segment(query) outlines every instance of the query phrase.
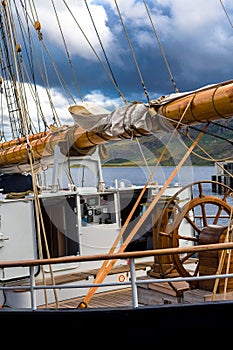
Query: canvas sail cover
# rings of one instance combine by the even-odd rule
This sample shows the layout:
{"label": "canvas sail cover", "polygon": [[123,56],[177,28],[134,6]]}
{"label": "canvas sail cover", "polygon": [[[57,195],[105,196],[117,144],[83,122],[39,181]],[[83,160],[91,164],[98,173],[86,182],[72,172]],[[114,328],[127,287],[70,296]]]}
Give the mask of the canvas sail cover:
{"label": "canvas sail cover", "polygon": [[91,131],[97,133],[103,133],[109,136],[119,136],[125,133],[134,135],[136,131],[143,134],[149,134],[155,132],[171,131],[173,127],[164,117],[156,113],[154,109],[143,103],[136,102],[125,105],[116,109],[111,112],[101,107],[85,102],[81,104],[72,106],[68,108],[75,122],[81,127],[87,131]]}
{"label": "canvas sail cover", "polygon": [[125,132],[129,134],[136,130],[142,130],[147,133],[170,131],[174,128],[173,124],[164,116],[158,111],[160,107],[174,101],[186,96],[191,96],[195,93],[207,90],[214,87],[219,86],[219,84],[212,84],[193,91],[173,93],[165,96],[162,96],[157,99],[151,100],[151,107],[141,102],[134,102],[115,109],[112,112],[98,105],[88,102],[84,102],[70,107],[69,110],[75,122],[80,126],[87,131],[90,131],[98,133],[104,133],[109,136],[118,136]]}

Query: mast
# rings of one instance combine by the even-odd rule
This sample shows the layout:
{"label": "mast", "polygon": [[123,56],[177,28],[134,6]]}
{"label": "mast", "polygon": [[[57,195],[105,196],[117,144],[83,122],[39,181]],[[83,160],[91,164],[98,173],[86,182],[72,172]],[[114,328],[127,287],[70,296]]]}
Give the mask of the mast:
{"label": "mast", "polygon": [[[170,130],[179,123],[181,117],[187,106],[189,106],[180,125],[189,125],[197,123],[205,123],[217,119],[229,118],[233,116],[233,81],[226,82],[202,88],[198,90],[185,93],[177,93],[171,98],[151,100],[146,104],[142,104],[145,108],[145,114],[152,123],[157,122],[157,129],[148,129],[146,124],[138,126],[134,123],[125,126],[125,117],[129,112],[127,104],[125,115],[121,114],[121,107],[100,117],[104,122],[101,127],[93,125],[89,128],[85,128],[78,122],[81,115],[77,114],[78,121],[72,125],[59,128],[53,127],[45,132],[36,132],[33,136],[29,134],[34,126],[33,119],[27,108],[27,98],[25,90],[24,73],[29,86],[31,77],[25,74],[23,63],[23,54],[27,52],[23,39],[23,52],[21,56],[21,49],[16,32],[17,27],[13,21],[13,12],[11,8],[11,1],[1,1],[0,12],[0,62],[3,74],[4,87],[9,113],[9,118],[13,140],[0,143],[0,167],[3,172],[5,167],[9,168],[11,165],[22,164],[27,164],[28,160],[27,147],[29,142],[33,153],[34,160],[39,161],[44,157],[52,157],[57,143],[63,143],[66,153],[70,153],[70,149],[87,151],[97,145],[127,138],[145,136],[160,130],[161,121],[170,126]],[[119,123],[124,126],[113,134],[109,133],[113,124],[110,117],[118,115]],[[96,120],[96,115],[90,113],[84,117],[88,120]],[[41,107],[38,94],[34,100],[37,110]],[[69,111],[76,116],[76,109],[70,106]],[[40,25],[33,27],[34,32],[40,30]],[[46,89],[50,102],[52,101],[49,89]],[[45,121],[43,113],[39,114],[41,120]],[[44,83],[48,83],[46,74],[46,79],[42,79]],[[40,66],[39,72],[44,75]],[[27,36],[23,30],[21,35]],[[32,16],[26,18],[29,22]],[[36,58],[31,62],[37,62]],[[134,106],[141,103],[133,103]],[[105,121],[110,122],[108,126]],[[36,50],[32,50],[34,55]],[[47,130],[48,123],[45,124]],[[44,70],[47,73],[46,66]],[[120,121],[123,116],[123,122]]]}
{"label": "mast", "polygon": [[12,138],[15,139],[20,136],[22,137],[26,135],[25,124],[23,121],[22,111],[21,109],[20,98],[17,86],[17,80],[19,85],[22,80],[22,75],[20,67],[20,57],[21,47],[19,43],[17,43],[16,34],[14,30],[14,25],[12,25],[11,20],[13,17],[10,13],[11,9],[8,3],[6,7],[6,1],[3,1],[0,10],[0,34],[1,38],[0,47],[1,60],[0,61],[3,77],[3,82],[8,110],[11,129]]}

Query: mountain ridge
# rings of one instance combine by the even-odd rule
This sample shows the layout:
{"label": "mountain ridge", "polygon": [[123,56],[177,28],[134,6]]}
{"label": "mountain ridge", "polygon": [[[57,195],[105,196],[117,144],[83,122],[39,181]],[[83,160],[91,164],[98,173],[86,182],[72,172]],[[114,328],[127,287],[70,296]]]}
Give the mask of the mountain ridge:
{"label": "mountain ridge", "polygon": [[[117,141],[105,145],[108,153],[108,157],[104,159],[104,166],[118,165],[122,166],[149,165],[154,165],[161,155],[163,151],[164,153],[160,164],[164,166],[170,166],[178,163],[185,153],[185,149],[188,149],[192,142],[203,128],[203,124],[196,124],[198,125],[188,127],[179,131],[178,137],[174,137],[169,141],[169,135],[165,136],[165,140],[155,133],[154,135],[144,136],[138,139]],[[232,146],[233,118],[221,120],[221,122],[211,123],[200,140],[199,144],[186,162],[193,165],[214,165],[215,161],[219,162],[232,160]]]}

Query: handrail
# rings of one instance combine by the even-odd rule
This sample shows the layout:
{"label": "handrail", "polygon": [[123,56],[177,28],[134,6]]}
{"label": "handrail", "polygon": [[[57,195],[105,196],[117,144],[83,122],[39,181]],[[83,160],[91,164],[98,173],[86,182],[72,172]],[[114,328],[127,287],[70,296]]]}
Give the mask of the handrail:
{"label": "handrail", "polygon": [[175,247],[159,249],[140,251],[128,252],[116,253],[108,254],[110,253],[102,254],[78,256],[68,256],[56,258],[37,259],[9,261],[0,261],[0,268],[15,267],[37,266],[39,265],[56,264],[78,262],[96,261],[105,260],[121,259],[140,258],[151,256],[164,255],[201,252],[202,251],[222,250],[233,249],[233,242],[229,242],[225,243],[217,243],[205,245],[192,246],[180,247]]}
{"label": "handrail", "polygon": [[[77,289],[87,288],[87,284],[68,284],[56,285],[52,284],[48,285],[35,285],[34,266],[29,266],[30,274],[30,281],[28,285],[17,285],[12,286],[0,285],[0,290],[21,290],[30,291],[31,306],[30,310],[36,310],[37,308],[35,300],[37,299],[35,294],[36,290],[62,289]],[[95,286],[102,287],[121,286],[121,288],[124,286],[131,286],[131,293],[132,307],[136,309],[139,305],[138,300],[137,286],[145,284],[148,284],[148,279],[136,279],[135,268],[135,263],[134,258],[130,257],[130,275],[131,277],[129,281],[119,282],[113,282],[91,283],[88,284],[88,288],[97,287]],[[190,276],[159,278],[150,278],[149,282],[150,284],[163,283],[183,282],[184,281],[188,282],[205,280],[214,279],[233,278],[233,273],[227,273],[223,274],[210,275],[194,276]]]}
{"label": "handrail", "polygon": [[[135,259],[144,257],[160,255],[175,254],[205,251],[220,250],[233,249],[233,242],[229,242],[225,243],[220,243],[204,245],[184,247],[168,248],[142,251],[126,252],[121,253],[81,256],[75,256],[55,258],[46,259],[24,260],[0,262],[0,268],[27,267],[29,268],[29,281],[27,285],[20,285],[20,281],[18,285],[0,285],[0,291],[9,290],[13,290],[30,291],[30,310],[37,310],[36,299],[36,290],[63,289],[104,287],[119,286],[123,287],[127,286],[131,287],[131,293],[132,307],[137,308],[139,304],[138,301],[137,286],[150,283],[167,283],[186,281],[186,282],[212,279],[233,278],[233,273],[218,274],[197,276],[189,276],[161,278],[150,278],[149,283],[147,278],[136,279]],[[122,282],[107,282],[82,284],[80,283],[66,283],[55,285],[56,284],[42,285],[36,285],[35,280],[35,266],[49,264],[55,264],[73,262],[84,262],[102,260],[111,260],[114,259],[128,259],[130,263],[130,280]]]}

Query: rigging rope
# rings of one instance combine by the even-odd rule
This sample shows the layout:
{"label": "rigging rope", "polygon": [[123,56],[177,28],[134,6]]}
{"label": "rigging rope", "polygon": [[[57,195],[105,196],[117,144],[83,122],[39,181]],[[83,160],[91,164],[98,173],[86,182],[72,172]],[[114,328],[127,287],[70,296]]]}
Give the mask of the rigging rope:
{"label": "rigging rope", "polygon": [[77,87],[79,93],[80,99],[82,102],[83,100],[81,92],[76,76],[73,65],[71,57],[67,46],[60,22],[56,8],[54,4],[54,0],[51,0],[52,4],[55,14],[56,18],[60,31],[62,39],[65,49],[68,59],[68,61],[70,65],[75,84]]}
{"label": "rigging rope", "polygon": [[170,79],[174,87],[175,91],[175,92],[179,92],[179,91],[176,84],[173,76],[169,65],[164,51],[160,40],[157,32],[153,23],[149,10],[148,6],[145,0],[143,0],[146,10],[148,16],[156,38],[161,52],[166,65],[168,71],[170,76]]}
{"label": "rigging rope", "polygon": [[138,73],[141,81],[141,83],[143,87],[145,95],[149,104],[150,104],[150,102],[149,95],[144,82],[143,79],[139,66],[137,62],[137,60],[132,46],[130,40],[125,26],[121,14],[119,7],[117,3],[117,0],[114,0],[118,13],[120,19],[122,24],[122,26],[124,30],[126,37],[127,40],[133,57],[137,70]]}
{"label": "rigging rope", "polygon": [[233,128],[227,125],[222,125],[222,124],[217,122],[211,121],[211,124],[222,127],[223,128],[233,131]]}
{"label": "rigging rope", "polygon": [[[4,78],[4,89],[5,87],[7,105],[9,110],[9,117],[11,132],[13,138],[17,138],[19,134],[19,131],[23,131],[20,124],[21,118],[21,112],[19,106],[19,97],[16,93],[16,84],[17,62],[15,50],[15,41],[13,41],[13,33],[14,25],[12,28],[12,17],[10,14],[11,7],[7,5],[6,1],[2,3],[1,11],[2,11],[0,19],[1,19],[1,34],[3,45],[2,55],[5,58],[1,60],[2,71]],[[14,61],[15,69],[13,69],[13,59]],[[11,54],[8,53],[11,52]]]}
{"label": "rigging rope", "polygon": [[[35,4],[33,0],[29,0],[29,5],[33,19],[34,24],[38,19],[40,17],[38,16]],[[26,6],[26,1],[28,0],[25,0],[25,4]]]}
{"label": "rigging rope", "polygon": [[119,95],[122,99],[124,103],[127,103],[127,101],[120,90],[118,86],[116,85],[114,80],[112,76],[106,68],[103,63],[101,59],[97,53],[93,46],[87,37],[85,33],[78,22],[73,13],[69,7],[65,0],[63,0],[63,2],[66,7],[70,13],[74,21],[78,27],[88,44],[104,70],[107,75],[113,83],[116,89],[119,94]]}
{"label": "rigging rope", "polygon": [[[164,190],[169,184],[172,179],[172,175],[176,174],[183,163],[188,157],[192,150],[198,143],[203,133],[202,131],[193,143],[186,154],[177,166],[173,173],[150,205],[137,224],[123,243],[117,252],[123,251],[127,245],[132,239],[137,232],[141,225],[144,221],[159,199],[162,195]],[[114,252],[122,237],[135,211],[138,206],[143,195],[161,161],[162,158],[166,151],[166,146],[164,146],[164,150],[161,154],[159,159],[150,173],[150,175],[141,191],[140,191],[139,195],[125,222],[121,228],[119,233],[109,251],[109,254],[114,253]],[[98,273],[95,278],[94,283],[101,283],[109,272],[116,262],[116,260],[110,260],[112,261],[105,260],[101,266]],[[78,307],[87,306],[98,287],[91,287],[88,291],[85,297],[83,302],[80,303]],[[180,119],[180,121],[182,120],[190,107],[195,95],[191,98],[184,111]],[[172,133],[168,141],[167,145],[171,142],[172,138],[176,135],[176,127]],[[177,128],[180,127],[178,123]],[[205,126],[203,130],[206,128]]]}
{"label": "rigging rope", "polygon": [[[190,125],[187,127],[187,124],[182,123],[181,120],[177,121],[176,121],[166,116],[160,115],[161,118],[164,118],[169,121],[173,124],[179,123],[180,127],[184,127],[186,128],[195,130],[199,132],[202,131],[196,127],[192,125]],[[223,140],[230,143],[231,144],[233,144],[233,141],[224,137],[218,135],[207,131],[205,131],[205,134],[207,134]],[[214,124],[228,129],[231,130],[233,130],[231,127],[219,124],[212,121],[211,120],[210,124]],[[182,133],[185,137],[185,134],[180,131],[180,133]]]}
{"label": "rigging rope", "polygon": [[219,0],[221,5],[223,9],[230,24],[233,29],[233,24],[229,16],[225,6],[224,5],[222,1],[223,0]]}
{"label": "rigging rope", "polygon": [[[37,16],[36,20],[33,13],[32,11],[32,16],[35,20],[34,23],[33,21],[30,17],[27,8],[22,2],[22,0],[21,1],[21,5],[24,15],[26,23],[28,24],[28,19],[32,23],[34,28],[36,31],[39,38],[39,43],[43,42],[43,38],[42,34],[40,30],[41,28],[40,23]],[[36,108],[38,113],[39,111],[42,122],[43,121],[45,129],[49,127],[48,126],[44,116],[42,112],[41,106],[38,95],[36,84],[34,78],[33,68],[30,63],[34,61],[32,56],[30,60],[28,55],[29,66],[31,69],[31,73],[33,78],[35,91],[32,95],[34,99],[36,102]],[[32,49],[32,47],[33,43],[31,35],[29,34],[29,42],[31,54],[33,52],[35,56],[35,62],[37,62],[39,71],[41,75],[42,80],[45,82],[44,74],[46,75],[47,77],[45,63],[44,64],[44,73],[39,63],[39,58],[38,60],[37,51],[34,45]],[[54,120],[56,124],[59,124],[59,119],[57,115],[51,99],[50,94],[48,90],[48,87],[45,87],[48,97],[53,116],[53,120]],[[23,30],[23,26],[20,19],[20,17],[18,14],[22,35],[23,39],[24,38],[26,37],[25,32],[25,30]],[[42,58],[43,63],[45,61],[43,57],[42,45],[40,45]],[[28,86],[32,85],[30,82],[30,78],[26,72],[27,75],[28,82]],[[27,52],[27,46],[25,42],[24,48],[25,46],[26,54]],[[25,73],[27,70],[23,66]],[[28,32],[30,33],[29,26],[28,27]],[[32,10],[32,5],[30,7]],[[38,121],[39,123],[39,118]]]}
{"label": "rigging rope", "polygon": [[[42,246],[41,237],[41,227],[44,235],[45,247],[49,258],[49,251],[47,245],[42,213],[41,214],[40,201],[38,195],[38,189],[36,183],[36,177],[34,171],[34,162],[33,149],[32,149],[29,137],[30,128],[28,122],[28,111],[26,107],[26,96],[23,77],[22,61],[21,54],[21,48],[15,51],[13,50],[14,59],[15,63],[16,74],[18,81],[19,96],[21,107],[20,112],[22,127],[26,140],[27,151],[27,155],[28,161],[30,165],[30,170],[32,178],[33,191],[34,197],[35,212],[37,232],[39,245],[39,249],[40,257],[43,258]],[[9,5],[8,9],[9,13],[9,20],[11,17],[12,23],[12,33],[10,33],[12,44],[17,43],[16,38],[16,33],[14,33],[15,26],[13,21],[12,10]],[[51,278],[54,284],[53,270],[49,264],[50,270]],[[45,285],[44,266],[41,266],[43,280]],[[46,289],[44,290],[44,294],[46,305],[48,304],[47,295]],[[57,293],[56,289],[53,289],[56,301],[58,303]],[[15,55],[18,54],[18,56]]]}
{"label": "rigging rope", "polygon": [[42,62],[44,75],[45,78],[43,80],[45,81],[46,87],[45,87],[49,101],[53,116],[54,125],[59,126],[61,126],[61,123],[58,116],[52,100],[50,90],[51,92],[49,81],[47,70],[46,62],[44,54],[44,52],[42,49],[43,36],[40,29],[41,29],[40,24],[39,26],[35,26],[35,28],[38,34],[39,42],[40,45]]}
{"label": "rigging rope", "polygon": [[[199,158],[204,160],[211,161],[215,163],[223,170],[224,170],[224,169],[219,162],[223,162],[232,160],[232,157],[225,158],[219,159],[214,158],[205,150],[198,144],[197,147],[198,148],[209,157],[207,158],[200,155],[194,151],[192,153]],[[186,134],[185,136],[192,142],[193,142],[193,139],[189,136],[191,135]],[[184,147],[188,149],[188,147],[182,140],[182,145],[183,143]],[[232,173],[231,175],[227,170],[225,170],[229,175],[233,177]]]}
{"label": "rigging rope", "polygon": [[1,121],[0,138],[1,143],[2,141],[6,141],[4,130],[4,118],[3,101],[2,96],[3,96],[2,79],[1,77],[0,80],[0,97],[1,95],[0,101],[1,117]]}
{"label": "rigging rope", "polygon": [[[43,36],[41,32],[41,27],[40,22],[37,18],[34,22],[33,20],[30,16],[26,8],[22,3],[22,0],[20,0],[22,8],[25,12],[27,17],[36,31],[40,42],[41,42],[48,56],[49,60],[50,60],[60,84],[63,90],[69,104],[69,96],[75,104],[75,100],[69,88],[65,82],[56,64],[49,51],[49,50],[44,41]],[[40,64],[40,60],[37,54],[37,50],[35,46],[34,45],[33,50],[33,51],[35,55],[35,61],[37,62],[40,75],[44,83],[46,86],[43,70]],[[59,116],[56,116],[57,122],[55,123],[60,124],[58,117]],[[53,115],[55,113],[55,109],[52,108]],[[48,93],[49,93],[47,89],[46,91]]]}
{"label": "rigging rope", "polygon": [[[220,136],[216,134],[206,131],[205,130],[205,134],[207,134],[211,136],[215,136],[213,137],[218,138],[230,143],[232,145],[233,145],[233,141],[229,139],[228,139],[225,137]],[[190,126],[187,128],[195,130],[200,132],[201,130],[199,128],[192,126]]]}
{"label": "rigging rope", "polygon": [[[143,151],[142,148],[141,144],[138,138],[139,137],[136,137],[136,141],[141,154],[144,161],[146,167],[149,174],[151,174],[151,171],[149,167],[148,163],[146,159]],[[152,179],[153,177],[153,173],[151,177]],[[157,181],[153,180],[154,183]]]}
{"label": "rigging rope", "polygon": [[106,52],[104,48],[98,32],[94,21],[88,5],[86,0],[84,0],[86,6],[88,11],[94,28],[99,41],[101,47],[107,64],[112,77],[115,84],[115,86],[119,87],[117,83],[114,75],[110,64],[106,54]]}
{"label": "rigging rope", "polygon": [[[29,115],[31,125],[34,126],[35,132],[41,132],[41,119],[44,125],[44,129],[45,131],[48,127],[44,115],[43,115],[39,99],[36,82],[35,77],[34,69],[33,50],[33,44],[28,22],[27,9],[25,12],[26,6],[26,0],[25,1],[25,8],[22,8],[25,19],[26,26],[26,30],[25,30],[22,22],[21,17],[18,13],[18,7],[15,8],[16,12],[18,15],[17,17],[22,35],[22,39],[24,43],[24,49],[27,57],[29,68],[31,75],[33,84],[34,91],[32,92],[31,90],[31,95],[35,102],[37,114],[37,129],[35,126],[33,120],[31,119]],[[27,77],[27,83],[29,88],[31,88],[30,80],[27,69],[25,69],[25,65],[21,63],[21,66],[23,70],[24,68],[24,73]],[[29,49],[27,46],[25,40],[26,36],[28,36],[28,41]],[[31,3],[28,4],[31,5]],[[32,132],[33,134],[33,129]]]}

